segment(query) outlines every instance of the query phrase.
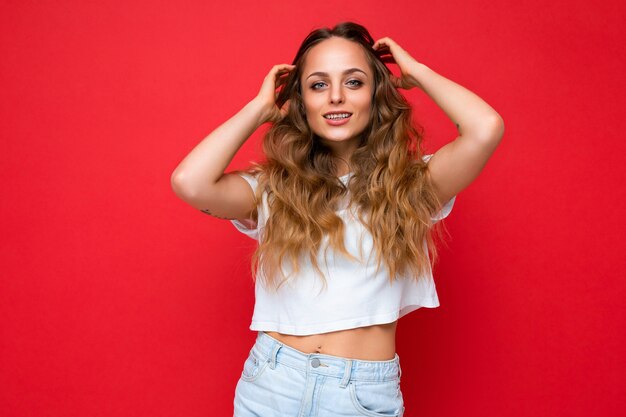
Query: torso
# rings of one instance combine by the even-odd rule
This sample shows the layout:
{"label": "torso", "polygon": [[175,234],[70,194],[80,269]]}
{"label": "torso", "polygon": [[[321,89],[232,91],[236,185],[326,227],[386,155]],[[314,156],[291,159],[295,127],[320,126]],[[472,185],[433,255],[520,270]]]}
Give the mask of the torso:
{"label": "torso", "polygon": [[397,325],[397,320],[391,323],[356,328],[320,334],[301,336],[283,334],[271,331],[266,331],[267,334],[288,346],[305,353],[319,353],[353,359],[381,361],[395,359],[395,337]]}
{"label": "torso", "polygon": [[[391,360],[395,358],[395,338],[398,320],[390,323],[356,328],[319,334],[301,336],[284,334],[272,331],[264,332],[288,346],[305,353],[318,353],[354,359],[378,361]],[[342,174],[336,175],[339,177],[352,172],[348,169]]]}

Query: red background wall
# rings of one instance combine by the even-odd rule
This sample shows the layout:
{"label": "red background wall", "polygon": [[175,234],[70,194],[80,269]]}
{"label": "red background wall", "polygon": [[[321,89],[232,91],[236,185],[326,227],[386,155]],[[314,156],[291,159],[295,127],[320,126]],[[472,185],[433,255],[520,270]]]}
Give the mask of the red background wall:
{"label": "red background wall", "polygon": [[[625,414],[625,296],[624,215],[625,13],[624,2],[462,1],[318,1],[296,6],[291,2],[132,1],[113,2],[3,1],[0,6],[1,155],[0,416],[186,416],[231,415],[234,389],[255,334],[248,329],[254,301],[248,261],[255,242],[238,233],[229,222],[205,215],[176,198],[170,187],[170,173],[193,146],[255,96],[272,64],[290,63],[301,40],[311,29],[349,19],[364,24],[376,39],[388,35],[430,68],[479,94],[502,115],[506,126],[503,141],[479,179],[459,195],[447,225],[451,236],[434,271],[442,307],[418,310],[400,321],[397,335],[407,416],[616,416]],[[455,137],[455,127],[422,91],[405,92],[426,130],[426,151],[433,152]],[[258,156],[261,128],[235,157],[230,169],[242,168]]]}

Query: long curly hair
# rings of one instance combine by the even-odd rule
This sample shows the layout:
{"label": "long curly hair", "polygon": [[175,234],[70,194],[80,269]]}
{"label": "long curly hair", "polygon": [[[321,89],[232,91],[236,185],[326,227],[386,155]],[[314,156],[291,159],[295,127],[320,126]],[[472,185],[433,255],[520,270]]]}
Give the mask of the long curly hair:
{"label": "long curly hair", "polygon": [[[262,202],[264,192],[269,206],[266,222],[252,259],[251,272],[254,279],[261,275],[267,288],[279,289],[292,275],[283,273],[283,261],[291,260],[293,275],[298,273],[302,256],[307,254],[326,288],[327,282],[317,260],[326,236],[332,249],[353,260],[358,259],[347,251],[344,242],[344,222],[336,213],[340,203],[347,197],[351,208],[356,208],[359,220],[371,234],[378,268],[383,260],[388,270],[390,282],[409,272],[417,279],[437,262],[437,250],[432,231],[441,230],[432,226],[431,218],[442,206],[435,193],[421,148],[423,129],[413,124],[411,106],[390,81],[390,71],[381,58],[381,52],[372,49],[374,40],[364,26],[352,22],[341,22],[331,29],[327,27],[312,31],[302,43],[293,61],[296,69],[279,80],[276,102],[279,108],[288,101],[288,114],[281,120],[274,123],[263,138],[262,147],[266,160],[259,163],[252,162],[247,172],[257,176],[256,202]],[[352,174],[346,186],[334,175],[337,167],[330,148],[322,143],[307,122],[300,80],[308,50],[330,37],[342,37],[362,46],[374,76],[370,119],[350,160]]]}

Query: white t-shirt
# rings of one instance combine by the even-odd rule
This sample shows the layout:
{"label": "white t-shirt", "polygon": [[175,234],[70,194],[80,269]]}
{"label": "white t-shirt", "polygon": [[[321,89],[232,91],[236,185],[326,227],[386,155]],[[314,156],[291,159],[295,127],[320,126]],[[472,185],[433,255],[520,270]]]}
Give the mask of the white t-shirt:
{"label": "white t-shirt", "polygon": [[[343,220],[345,225],[344,242],[348,251],[358,258],[363,255],[361,262],[351,260],[329,248],[324,263],[324,249],[329,240],[324,241],[318,257],[318,263],[326,278],[327,287],[322,289],[323,283],[306,255],[301,257],[300,272],[298,276],[293,276],[276,292],[267,292],[258,276],[255,287],[255,304],[250,330],[274,331],[285,334],[298,335],[316,334],[392,322],[421,307],[439,307],[439,302],[430,266],[427,275],[417,280],[413,277],[397,277],[391,285],[384,261],[376,274],[376,259],[371,235],[351,209],[341,209],[336,212]],[[267,193],[263,193],[263,202],[258,208],[258,223],[230,220],[239,231],[256,240],[262,237],[268,211]],[[449,215],[454,203],[456,196],[446,203],[438,214],[432,217],[433,224]],[[255,191],[258,179],[246,173],[240,173]],[[288,261],[282,265],[286,274],[291,273],[292,269]],[[339,177],[345,184],[352,173]],[[429,160],[432,154],[424,156],[424,160]],[[358,251],[361,243],[362,252]]]}

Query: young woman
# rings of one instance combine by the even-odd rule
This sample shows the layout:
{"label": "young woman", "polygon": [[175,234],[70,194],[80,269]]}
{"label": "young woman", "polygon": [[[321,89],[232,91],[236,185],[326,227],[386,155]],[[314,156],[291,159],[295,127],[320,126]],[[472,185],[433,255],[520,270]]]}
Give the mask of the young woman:
{"label": "young woman", "polygon": [[[439,303],[431,271],[437,255],[433,234],[439,229],[435,225],[449,214],[457,194],[477,177],[497,147],[503,134],[503,121],[495,110],[473,93],[418,62],[388,36],[375,42],[363,25],[349,22],[311,32],[301,45],[292,64],[275,65],[264,80],[258,95],[193,149],[172,174],[172,187],[178,196],[206,214],[230,220],[238,230],[259,241],[252,263],[256,299],[251,329],[258,332],[235,391],[235,416],[401,416],[405,409],[400,386],[401,368],[395,345],[397,319],[421,307],[437,307]],[[398,90],[418,87],[434,100],[458,128],[458,137],[431,155],[423,155],[421,131],[412,124],[411,107]],[[266,160],[245,171],[224,172],[239,148],[258,127],[267,122],[273,124],[262,141]],[[384,63],[396,63],[402,75],[395,77]]]}

